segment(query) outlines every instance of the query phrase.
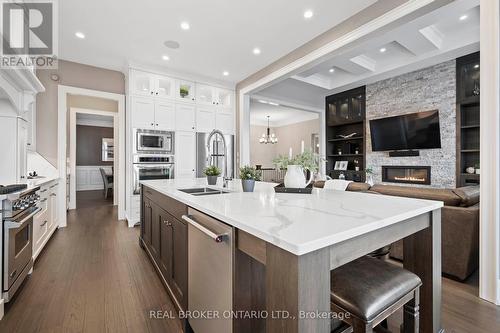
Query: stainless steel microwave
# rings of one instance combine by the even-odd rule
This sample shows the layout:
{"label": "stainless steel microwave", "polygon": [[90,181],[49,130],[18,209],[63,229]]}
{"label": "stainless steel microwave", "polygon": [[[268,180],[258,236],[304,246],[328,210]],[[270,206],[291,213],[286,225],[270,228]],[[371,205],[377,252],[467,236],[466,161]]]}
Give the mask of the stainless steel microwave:
{"label": "stainless steel microwave", "polygon": [[135,129],[135,153],[155,153],[174,154],[174,132],[154,130],[142,129]]}

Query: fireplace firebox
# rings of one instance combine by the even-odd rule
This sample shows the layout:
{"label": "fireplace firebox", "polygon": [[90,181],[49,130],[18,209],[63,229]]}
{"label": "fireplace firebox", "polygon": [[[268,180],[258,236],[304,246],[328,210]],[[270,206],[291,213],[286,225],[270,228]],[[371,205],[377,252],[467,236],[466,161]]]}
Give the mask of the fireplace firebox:
{"label": "fireplace firebox", "polygon": [[412,184],[431,185],[431,166],[382,166],[382,182],[401,183]]}

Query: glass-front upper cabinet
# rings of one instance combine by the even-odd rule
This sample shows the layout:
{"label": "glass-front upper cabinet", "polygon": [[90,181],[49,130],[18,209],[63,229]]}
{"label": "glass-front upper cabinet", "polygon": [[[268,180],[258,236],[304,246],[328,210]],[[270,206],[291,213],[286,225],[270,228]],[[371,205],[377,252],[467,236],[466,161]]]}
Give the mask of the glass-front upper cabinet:
{"label": "glass-front upper cabinet", "polygon": [[218,97],[217,96],[217,101],[218,105],[223,107],[226,108],[232,108],[234,105],[234,92],[226,89],[217,89]]}
{"label": "glass-front upper cabinet", "polygon": [[215,105],[216,103],[215,91],[214,87],[207,85],[201,84],[197,84],[196,87],[196,102],[200,104],[211,105]]}
{"label": "glass-front upper cabinet", "polygon": [[479,99],[480,91],[480,61],[479,53],[474,53],[457,59],[457,70],[458,74],[457,87],[458,94],[457,98],[459,102],[475,101]]}
{"label": "glass-front upper cabinet", "polygon": [[195,83],[190,81],[178,80],[177,81],[176,90],[175,94],[176,98],[186,102],[194,102],[195,100]]}
{"label": "glass-front upper cabinet", "polygon": [[350,120],[355,121],[361,121],[364,119],[365,109],[365,99],[364,94],[356,94],[353,96],[351,96],[351,105],[350,116]]}
{"label": "glass-front upper cabinet", "polygon": [[175,80],[171,78],[164,76],[160,76],[158,75],[154,77],[155,91],[155,96],[165,98],[173,98],[174,96],[175,84]]}
{"label": "glass-front upper cabinet", "polygon": [[130,85],[132,95],[133,94],[139,95],[150,96],[154,95],[154,83],[153,76],[155,76],[150,73],[137,71],[133,70],[131,74]]}

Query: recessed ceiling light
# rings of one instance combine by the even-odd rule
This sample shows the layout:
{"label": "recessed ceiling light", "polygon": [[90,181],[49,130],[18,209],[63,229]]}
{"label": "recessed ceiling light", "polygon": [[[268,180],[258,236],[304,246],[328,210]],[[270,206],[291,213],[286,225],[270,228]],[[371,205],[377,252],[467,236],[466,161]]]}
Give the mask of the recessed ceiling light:
{"label": "recessed ceiling light", "polygon": [[333,68],[332,68],[328,70],[330,71],[328,72],[332,73],[336,70]]}
{"label": "recessed ceiling light", "polygon": [[386,52],[386,48],[380,48],[379,52],[380,51],[382,53]]}
{"label": "recessed ceiling light", "polygon": [[190,26],[188,22],[181,22],[181,25],[180,25],[183,30],[189,30],[190,28]]}
{"label": "recessed ceiling light", "polygon": [[171,49],[178,49],[180,46],[179,42],[172,40],[168,40],[164,42],[164,46]]}
{"label": "recessed ceiling light", "polygon": [[224,76],[228,76],[229,74],[229,72],[228,71],[224,71],[223,74]]}
{"label": "recessed ceiling light", "polygon": [[257,55],[261,54],[261,50],[258,48],[254,48],[253,50],[253,54]]}
{"label": "recessed ceiling light", "polygon": [[304,18],[309,19],[313,17],[313,15],[314,15],[312,10],[308,10],[304,12]]}
{"label": "recessed ceiling light", "polygon": [[263,104],[268,104],[268,102],[264,100],[259,100],[257,101]]}
{"label": "recessed ceiling light", "polygon": [[466,15],[462,15],[462,17],[461,15],[459,19],[462,21],[467,19],[469,17]]}
{"label": "recessed ceiling light", "polygon": [[81,39],[85,39],[85,34],[81,32],[76,32],[75,35],[76,37]]}
{"label": "recessed ceiling light", "polygon": [[278,106],[279,106],[279,104],[274,102],[268,102],[269,105]]}
{"label": "recessed ceiling light", "polygon": [[477,69],[481,66],[478,64],[477,64],[473,66],[475,67],[473,68]]}
{"label": "recessed ceiling light", "polygon": [[163,55],[162,58],[163,60],[168,61],[170,59],[169,56],[165,55]]}

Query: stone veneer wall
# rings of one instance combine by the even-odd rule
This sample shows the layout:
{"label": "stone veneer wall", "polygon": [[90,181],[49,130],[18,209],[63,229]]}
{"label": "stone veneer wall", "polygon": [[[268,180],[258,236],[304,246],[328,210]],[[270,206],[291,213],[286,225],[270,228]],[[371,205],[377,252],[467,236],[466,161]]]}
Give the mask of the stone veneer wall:
{"label": "stone veneer wall", "polygon": [[[452,60],[424,69],[367,85],[366,89],[367,147],[367,166],[373,168],[375,183],[381,183],[382,165],[412,165],[431,166],[431,187],[446,188],[456,187],[456,61]],[[439,109],[441,140],[441,149],[420,150],[420,157],[389,157],[388,152],[372,152],[370,135],[369,120],[384,117],[424,111]],[[410,184],[406,186],[416,186],[429,187],[424,185],[416,185]],[[407,184],[396,184],[404,186]]]}

